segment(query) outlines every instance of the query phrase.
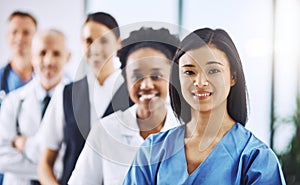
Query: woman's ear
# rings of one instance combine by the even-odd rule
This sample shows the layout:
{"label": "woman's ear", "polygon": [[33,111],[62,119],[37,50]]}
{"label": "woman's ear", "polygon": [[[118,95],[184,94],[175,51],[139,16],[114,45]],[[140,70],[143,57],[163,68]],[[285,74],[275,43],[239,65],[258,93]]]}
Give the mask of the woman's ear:
{"label": "woman's ear", "polygon": [[236,72],[233,72],[231,75],[231,82],[230,80],[231,87],[235,85],[236,83],[237,78],[236,77]]}

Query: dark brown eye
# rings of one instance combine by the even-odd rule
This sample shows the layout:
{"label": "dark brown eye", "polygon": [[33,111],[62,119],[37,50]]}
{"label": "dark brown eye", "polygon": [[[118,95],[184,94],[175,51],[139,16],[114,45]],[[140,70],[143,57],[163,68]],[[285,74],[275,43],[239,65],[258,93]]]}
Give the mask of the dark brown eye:
{"label": "dark brown eye", "polygon": [[60,52],[58,51],[54,51],[53,54],[55,57],[60,56]]}
{"label": "dark brown eye", "polygon": [[138,81],[142,79],[144,77],[142,76],[144,75],[140,74],[137,73],[133,75],[133,79],[136,81]]}
{"label": "dark brown eye", "polygon": [[216,69],[212,69],[207,72],[210,74],[214,74],[220,72],[220,70]]}
{"label": "dark brown eye", "polygon": [[152,74],[151,77],[152,80],[157,80],[163,77],[162,76],[162,75],[158,73],[154,73],[156,74]]}
{"label": "dark brown eye", "polygon": [[85,43],[89,45],[93,43],[93,39],[92,38],[88,38],[84,41],[87,42]]}
{"label": "dark brown eye", "polygon": [[28,30],[24,30],[26,31],[23,31],[23,33],[25,36],[29,35],[29,31]]}
{"label": "dark brown eye", "polygon": [[184,71],[184,74],[188,75],[192,75],[196,74],[192,71],[191,71],[187,70],[189,71]]}
{"label": "dark brown eye", "polygon": [[46,55],[46,51],[44,50],[43,49],[40,53],[40,56],[45,56]]}

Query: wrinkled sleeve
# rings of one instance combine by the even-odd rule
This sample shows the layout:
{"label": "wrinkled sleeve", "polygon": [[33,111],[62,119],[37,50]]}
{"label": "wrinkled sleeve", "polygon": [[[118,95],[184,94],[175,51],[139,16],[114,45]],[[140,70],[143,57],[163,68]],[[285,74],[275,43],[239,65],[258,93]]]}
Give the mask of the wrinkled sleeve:
{"label": "wrinkled sleeve", "polygon": [[41,153],[39,152],[41,151],[40,144],[40,137],[39,139],[38,134],[34,134],[36,135],[26,137],[26,141],[23,153],[25,156],[27,158],[34,163],[37,164],[38,162],[39,157]]}
{"label": "wrinkled sleeve", "polygon": [[248,159],[247,159],[245,175],[245,180],[244,184],[250,185],[269,184],[284,185],[286,184],[284,178],[281,168],[281,167],[276,156],[272,150],[266,147],[267,148],[259,149],[255,150],[251,152]]}

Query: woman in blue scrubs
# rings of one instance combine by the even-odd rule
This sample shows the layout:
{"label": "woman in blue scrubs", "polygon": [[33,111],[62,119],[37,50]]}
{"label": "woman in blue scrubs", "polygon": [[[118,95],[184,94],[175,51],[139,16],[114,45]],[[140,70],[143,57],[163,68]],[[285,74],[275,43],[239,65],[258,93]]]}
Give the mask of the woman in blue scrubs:
{"label": "woman in blue scrubs", "polygon": [[236,48],[229,35],[223,30],[219,29],[213,30],[209,28],[204,28],[195,31],[184,38],[174,60],[170,83],[170,94],[172,107],[177,117],[183,122],[182,126],[170,130],[166,132],[151,135],[142,145],[125,179],[124,184],[199,184],[203,185],[220,184],[224,185],[241,184],[245,185],[252,184],[286,184],[276,156],[270,148],[244,127],[247,120],[247,89],[243,70],[240,58]]}

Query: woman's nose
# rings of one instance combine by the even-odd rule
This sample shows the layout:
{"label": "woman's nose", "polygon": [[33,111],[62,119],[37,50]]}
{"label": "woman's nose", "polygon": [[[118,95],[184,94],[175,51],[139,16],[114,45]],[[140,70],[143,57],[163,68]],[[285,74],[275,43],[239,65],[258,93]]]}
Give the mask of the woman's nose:
{"label": "woman's nose", "polygon": [[153,89],[154,87],[154,85],[152,81],[151,77],[144,77],[141,82],[140,88],[143,89]]}
{"label": "woman's nose", "polygon": [[95,41],[91,44],[89,48],[91,54],[92,53],[94,55],[99,55],[101,53],[104,48],[102,44],[98,42],[100,41],[97,40]]}
{"label": "woman's nose", "polygon": [[196,86],[199,87],[206,86],[208,85],[208,81],[206,76],[205,74],[201,74],[199,72],[195,79],[193,83],[195,87]]}

